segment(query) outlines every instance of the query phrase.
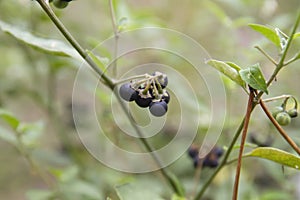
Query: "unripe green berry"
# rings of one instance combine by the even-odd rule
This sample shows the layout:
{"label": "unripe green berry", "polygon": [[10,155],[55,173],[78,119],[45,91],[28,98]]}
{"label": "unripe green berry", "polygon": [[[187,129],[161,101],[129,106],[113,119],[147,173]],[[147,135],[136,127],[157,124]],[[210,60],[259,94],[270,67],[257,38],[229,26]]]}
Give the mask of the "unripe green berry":
{"label": "unripe green berry", "polygon": [[62,9],[68,6],[68,2],[67,1],[59,0],[53,0],[53,3],[56,8]]}
{"label": "unripe green berry", "polygon": [[275,119],[277,115],[277,114],[283,112],[284,111],[283,107],[279,106],[275,107],[272,111],[272,115]]}
{"label": "unripe green berry", "polygon": [[285,126],[289,124],[290,124],[291,120],[291,119],[290,115],[286,112],[281,112],[276,115],[276,120],[281,126]]}
{"label": "unripe green berry", "polygon": [[287,111],[287,112],[291,118],[294,118],[298,116],[298,112],[297,109],[294,108]]}

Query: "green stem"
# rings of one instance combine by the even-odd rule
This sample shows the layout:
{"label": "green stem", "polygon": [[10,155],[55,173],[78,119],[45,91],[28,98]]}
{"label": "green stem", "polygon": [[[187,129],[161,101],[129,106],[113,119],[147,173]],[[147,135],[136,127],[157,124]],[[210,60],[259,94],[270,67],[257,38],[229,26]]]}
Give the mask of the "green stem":
{"label": "green stem", "polygon": [[274,97],[266,99],[262,99],[263,102],[266,103],[278,100],[282,99],[286,99],[292,97],[292,95],[282,95],[280,96]]}
{"label": "green stem", "polygon": [[266,52],[258,46],[253,47],[257,49],[264,55],[265,55],[266,58],[270,61],[276,66],[277,64],[275,60]]}
{"label": "green stem", "polygon": [[115,43],[114,44],[114,50],[113,67],[112,65],[113,69],[113,73],[114,77],[117,77],[117,60],[116,60],[117,58],[118,48],[119,34],[118,27],[115,15],[113,3],[113,0],[109,0],[109,4],[111,17],[112,23],[114,34]]}
{"label": "green stem", "polygon": [[245,119],[243,119],[239,126],[234,135],[234,137],[231,142],[225,154],[223,159],[216,170],[214,172],[204,184],[203,186],[194,199],[195,200],[200,200],[208,187],[219,172],[226,164],[230,154],[232,154],[231,153],[236,142],[239,137],[242,130],[244,126],[244,123]]}
{"label": "green stem", "polygon": [[116,84],[115,83],[110,77],[106,76],[93,60],[87,53],[80,45],[71,34],[65,27],[52,10],[46,2],[47,1],[41,0],[36,0],[47,14],[51,20],[56,26],[64,36],[67,40],[76,50],[81,56],[92,68],[104,81],[109,88],[114,91],[117,98],[127,116],[130,121],[130,122],[137,133],[140,137],[140,140],[147,150],[152,156],[157,165],[160,167],[160,171],[166,180],[171,186],[174,191],[179,195],[182,196],[181,188],[180,188],[171,176],[171,174],[167,169],[163,167],[160,160],[153,150],[154,150],[151,145],[145,138],[142,132],[136,124],[134,120],[131,115],[127,112],[127,110],[119,96],[114,89],[114,88]]}
{"label": "green stem", "polygon": [[[296,21],[293,27],[292,31],[290,35],[286,46],[278,63],[273,73],[267,82],[267,86],[269,86],[274,80],[281,69],[285,66],[284,63],[287,53],[291,45],[293,39],[293,35],[295,34],[297,29],[299,25],[300,19],[300,12],[299,10]],[[263,91],[260,91],[258,95],[256,96],[256,100],[259,100],[263,94]]]}
{"label": "green stem", "polygon": [[76,50],[81,56],[100,77],[104,80],[108,87],[111,87],[109,88],[113,89],[115,85],[112,79],[107,76],[97,65],[93,60],[88,54],[80,45],[76,40],[66,28],[63,24],[58,18],[52,10],[50,6],[47,4],[45,0],[37,0],[37,1],[55,25],[67,40]]}
{"label": "green stem", "polygon": [[[202,197],[204,193],[215,177],[218,173],[224,166],[233,148],[235,143],[240,135],[241,131],[242,131],[245,119],[245,117],[237,129],[237,130],[232,141],[231,142],[229,147],[222,161],[218,167],[208,180],[205,183],[199,192],[194,199],[195,200],[200,200]],[[280,70],[283,66],[284,61],[288,50],[291,44],[292,39],[289,39],[286,47],[282,55],[280,60],[276,66],[276,68],[267,82],[268,87],[272,82],[273,82],[277,75]],[[289,38],[292,38],[296,31],[299,24],[300,18],[300,12],[298,12],[298,15],[295,23],[290,36]],[[258,104],[260,99],[263,94],[262,90],[257,96],[256,94],[256,102],[253,103],[252,110],[254,109],[257,104]]]}

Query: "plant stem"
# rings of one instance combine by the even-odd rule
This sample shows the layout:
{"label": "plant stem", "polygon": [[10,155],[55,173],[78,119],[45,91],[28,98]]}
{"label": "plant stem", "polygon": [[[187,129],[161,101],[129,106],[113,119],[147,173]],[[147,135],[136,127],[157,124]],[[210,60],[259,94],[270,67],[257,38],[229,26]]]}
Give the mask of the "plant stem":
{"label": "plant stem", "polygon": [[140,140],[147,150],[152,156],[157,165],[161,168],[159,169],[163,176],[166,180],[171,186],[175,193],[176,192],[179,196],[183,196],[181,190],[177,184],[174,181],[171,176],[171,173],[165,168],[163,168],[160,160],[153,150],[154,150],[151,145],[145,138],[142,132],[136,124],[134,120],[131,115],[127,112],[127,110],[119,96],[114,89],[115,85],[116,85],[114,81],[109,77],[105,74],[103,72],[92,59],[87,53],[80,45],[71,34],[65,27],[52,10],[46,2],[47,1],[41,0],[36,0],[47,14],[51,20],[56,26],[66,39],[76,50],[81,56],[92,68],[104,81],[109,88],[114,91],[117,98],[127,116],[130,121],[130,122],[137,133],[140,137]]}
{"label": "plant stem", "polygon": [[[273,82],[280,70],[284,67],[284,63],[286,56],[291,44],[293,39],[293,35],[294,35],[299,25],[300,19],[300,11],[299,11],[297,16],[296,21],[292,29],[292,31],[290,35],[286,46],[278,63],[273,73],[267,82],[267,86],[268,86]],[[259,100],[263,94],[263,91],[260,91],[258,95],[256,96],[256,100]]]}
{"label": "plant stem", "polygon": [[238,191],[240,175],[242,161],[242,157],[245,143],[248,129],[252,108],[254,96],[254,93],[252,88],[250,88],[250,94],[248,98],[247,110],[246,112],[243,129],[241,141],[239,153],[238,160],[238,162],[236,170],[235,181],[234,185],[233,194],[232,200],[237,200],[238,195]]}
{"label": "plant stem", "polygon": [[283,129],[274,118],[265,105],[263,101],[260,101],[260,105],[263,110],[273,124],[279,132],[281,135],[289,144],[298,154],[299,156],[300,154],[300,150],[296,143],[293,141]]}
{"label": "plant stem", "polygon": [[266,99],[262,99],[261,102],[262,100],[265,104],[266,103],[278,100],[282,99],[286,99],[292,97],[292,95],[282,95],[280,96],[274,97]]}
{"label": "plant stem", "polygon": [[270,61],[276,66],[277,66],[277,64],[275,60],[266,52],[258,46],[253,47],[257,49],[262,53],[262,54],[266,56],[266,58]]}
{"label": "plant stem", "polygon": [[219,172],[226,164],[230,154],[236,142],[239,137],[242,130],[244,126],[244,123],[245,119],[243,119],[239,126],[234,135],[234,137],[231,142],[226,152],[222,161],[219,165],[217,169],[215,171],[210,177],[204,184],[203,186],[194,199],[195,200],[200,200],[202,197],[204,193],[215,177]]}
{"label": "plant stem", "polygon": [[[228,149],[226,152],[222,161],[218,167],[215,171],[205,183],[194,199],[195,200],[200,200],[202,197],[204,193],[215,177],[224,166],[225,166],[229,156],[234,146],[234,145],[238,138],[243,128],[245,119],[245,117],[242,122],[240,124],[236,132],[235,133],[233,140],[232,140]],[[268,86],[273,82],[281,68],[283,67],[283,63],[291,42],[291,39],[289,39],[286,47],[279,62],[276,66],[276,68],[267,82],[267,86]],[[299,11],[297,18],[297,19],[292,30],[290,38],[295,34],[297,28],[299,24],[300,18],[300,13]],[[256,100],[257,101],[253,102],[252,109],[253,110],[259,101],[264,92],[260,91],[258,95],[257,94],[255,98]]]}
{"label": "plant stem", "polygon": [[111,17],[112,23],[114,34],[115,41],[114,46],[114,51],[113,64],[112,68],[113,66],[113,74],[115,78],[117,75],[117,62],[118,46],[119,34],[118,27],[114,10],[113,1],[114,0],[109,0],[109,4]]}
{"label": "plant stem", "polygon": [[100,77],[105,81],[106,85],[112,89],[113,89],[115,85],[112,79],[107,76],[97,65],[88,54],[80,45],[76,40],[66,28],[61,21],[60,21],[51,8],[46,2],[45,0],[37,0],[37,1],[55,25],[67,40],[76,50],[81,56]]}

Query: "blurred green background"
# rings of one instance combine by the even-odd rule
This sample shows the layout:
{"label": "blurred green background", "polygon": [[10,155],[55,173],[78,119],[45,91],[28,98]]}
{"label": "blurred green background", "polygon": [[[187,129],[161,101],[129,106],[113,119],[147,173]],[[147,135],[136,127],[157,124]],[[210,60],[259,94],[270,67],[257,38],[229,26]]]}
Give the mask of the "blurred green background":
{"label": "blurred green background", "polygon": [[[52,172],[51,178],[59,183],[66,199],[103,199],[109,196],[113,199],[117,199],[113,186],[135,180],[138,184],[146,187],[168,199],[172,193],[158,173],[139,175],[121,173],[105,167],[91,157],[79,141],[72,119],[72,89],[78,66],[72,59],[41,53],[17,41],[7,34],[0,32],[0,107],[13,113],[23,122],[43,127],[34,129],[38,132],[30,147],[30,152],[39,165]],[[245,67],[259,62],[266,77],[272,73],[274,66],[253,47],[258,44],[277,59],[279,55],[274,46],[248,27],[247,23],[257,23],[277,27],[289,34],[300,6],[299,0],[266,0],[262,1],[234,0],[219,1],[199,0],[184,1],[174,0],[147,1],[140,0],[115,1],[116,19],[127,18],[126,30],[151,26],[173,29],[190,36],[202,45],[214,59],[231,61]],[[240,199],[275,199],[300,199],[300,177],[296,170],[286,168],[282,169],[280,165],[263,160],[250,158],[244,160],[240,187]],[[53,8],[55,12],[78,41],[87,49],[92,49],[100,42],[112,36],[113,32],[108,1],[94,0],[77,0],[70,3],[66,9],[61,10]],[[0,199],[43,199],[48,186],[35,173],[13,145],[6,141],[0,139]],[[36,2],[28,0],[18,0],[12,1],[0,0],[0,20],[28,30],[37,36],[65,40]],[[247,97],[243,91],[228,80],[224,79],[227,95],[227,115],[223,133],[218,142],[219,147],[228,145],[243,115],[246,105]],[[282,71],[275,82],[270,88],[270,96],[285,94],[291,94],[300,99],[299,79],[300,75],[299,62],[295,62]],[[250,131],[263,140],[271,135],[274,139],[274,146],[289,151],[293,151],[270,125],[264,114],[257,107],[250,122]],[[230,199],[234,178],[235,164],[224,168],[206,193],[206,199]],[[183,155],[179,160],[169,167],[180,179],[185,186],[189,196],[194,195],[198,177],[187,155]],[[291,137],[300,145],[300,119],[296,117],[286,129]],[[99,114],[108,128],[107,132],[117,132],[108,109],[100,109]],[[172,123],[164,129],[166,136],[152,139],[153,143],[158,146],[168,143],[172,138]],[[204,169],[201,175],[200,184],[213,172],[209,169]],[[289,57],[300,48],[299,38],[292,47]],[[121,142],[124,146],[134,145],[134,141],[129,139]],[[104,98],[100,105],[109,106],[110,101]],[[145,62],[154,58],[146,56],[139,58]],[[271,108],[281,102],[267,104]],[[203,103],[203,112],[210,113]],[[120,138],[110,135],[116,143]],[[201,144],[201,134],[195,143]],[[208,127],[199,127],[200,132]],[[38,193],[39,188],[45,193]],[[2,126],[8,128],[5,124],[1,122]],[[163,56],[159,59],[169,59]],[[108,53],[107,58],[113,56]]]}

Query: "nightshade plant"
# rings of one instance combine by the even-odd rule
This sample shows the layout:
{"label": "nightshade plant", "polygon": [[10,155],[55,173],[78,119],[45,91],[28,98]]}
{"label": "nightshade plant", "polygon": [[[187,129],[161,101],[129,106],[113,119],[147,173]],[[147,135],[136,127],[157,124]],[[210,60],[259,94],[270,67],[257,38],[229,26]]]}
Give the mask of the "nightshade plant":
{"label": "nightshade plant", "polygon": [[[264,99],[262,98],[264,94],[270,95],[268,88],[278,76],[280,71],[292,63],[300,59],[300,49],[292,58],[287,59],[289,50],[294,41],[300,36],[300,34],[297,30],[300,20],[300,12],[298,12],[295,23],[290,34],[286,34],[278,28],[270,28],[266,26],[255,24],[249,25],[252,29],[260,33],[271,42],[274,43],[279,51],[279,60],[274,59],[264,50],[258,46],[255,47],[276,67],[271,76],[266,80],[259,64],[250,65],[249,67],[243,68],[232,62],[228,62],[212,59],[207,61],[206,63],[221,72],[244,90],[248,96],[247,108],[244,118],[238,127],[229,145],[224,149],[217,146],[214,147],[205,158],[199,158],[197,146],[192,146],[188,151],[193,163],[196,168],[206,167],[210,168],[214,168],[212,173],[208,179],[198,188],[196,193],[191,199],[198,200],[202,199],[205,192],[222,168],[230,164],[237,162],[234,185],[232,195],[233,200],[238,199],[238,192],[242,159],[249,157],[258,157],[276,162],[282,165],[294,168],[299,170],[300,164],[300,149],[293,139],[289,136],[281,126],[286,126],[290,124],[293,118],[298,117],[298,107],[297,98],[291,95],[285,95]],[[52,48],[51,42],[42,39],[37,44],[31,40],[33,36],[28,33],[20,34],[11,26],[2,22],[0,24],[2,30],[13,36],[17,39],[44,52],[59,55],[72,55],[76,51],[97,74],[103,83],[117,95],[118,102],[122,107],[131,123],[133,129],[137,134],[142,144],[152,157],[154,161],[158,166],[162,166],[153,148],[140,129],[135,123],[131,115],[126,110],[123,100],[130,102],[134,101],[139,106],[144,108],[148,107],[152,115],[159,117],[165,115],[168,109],[168,104],[170,100],[170,95],[167,91],[168,79],[167,74],[157,72],[131,77],[125,80],[116,80],[107,75],[103,67],[103,63],[90,51],[84,50],[52,10],[51,4],[58,8],[63,8],[67,7],[71,0],[56,0],[50,1],[40,0],[36,0],[49,18],[63,35],[68,42],[72,45],[73,49],[68,51]],[[274,147],[258,147],[249,152],[244,153],[245,143],[248,131],[248,127],[252,112],[258,104],[261,107],[269,119],[280,134],[298,155],[293,154]],[[44,199],[49,199],[64,198],[59,187],[52,181],[41,167],[35,163],[30,154],[23,137],[28,131],[34,127],[27,124],[23,124],[12,114],[4,110],[0,110],[0,116],[13,130],[16,135],[6,140],[16,145],[21,153],[34,169],[49,186],[53,191],[44,195]],[[170,172],[168,168],[161,167],[160,170],[162,176],[169,185],[173,193],[172,200],[182,200],[189,199],[186,194],[183,185],[174,174]],[[99,196],[94,187],[87,187],[88,184],[82,184],[83,192],[87,196],[87,199],[97,199]],[[265,103],[277,100],[283,100],[281,106],[276,107],[272,113],[271,113]],[[241,134],[241,142],[238,146],[239,151],[238,158],[231,160],[228,159],[233,151]],[[123,200],[131,199],[124,196],[131,188],[124,189],[116,188],[118,197]],[[293,108],[287,108],[288,100],[292,100],[294,104]],[[118,30],[114,29],[115,38],[117,38]],[[112,10],[112,14],[113,22],[115,17]],[[134,199],[134,194],[132,194],[132,199]],[[63,46],[64,42],[59,44]],[[114,90],[117,86],[118,90]]]}

